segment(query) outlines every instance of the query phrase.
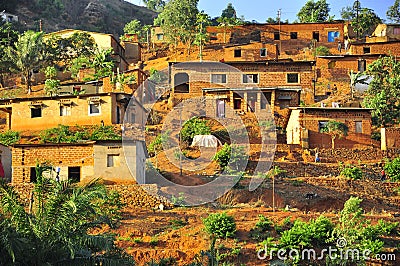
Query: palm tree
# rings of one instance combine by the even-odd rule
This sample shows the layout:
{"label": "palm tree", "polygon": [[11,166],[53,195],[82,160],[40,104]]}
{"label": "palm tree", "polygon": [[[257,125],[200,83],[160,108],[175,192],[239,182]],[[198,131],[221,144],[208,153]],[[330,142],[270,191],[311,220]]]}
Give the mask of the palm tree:
{"label": "palm tree", "polygon": [[47,166],[36,166],[37,181],[32,192],[32,198],[29,211],[25,210],[24,205],[20,203],[17,195],[12,188],[4,184],[0,186],[0,265],[7,265],[130,265],[134,264],[132,259],[115,246],[113,236],[104,234],[89,234],[90,230],[102,224],[107,220],[99,214],[99,206],[95,204],[98,199],[108,197],[105,188],[94,183],[81,187],[73,187],[67,182],[60,182],[44,177],[44,173],[52,169]]}
{"label": "palm tree", "polygon": [[40,67],[44,62],[44,54],[43,32],[26,31],[25,33],[19,36],[17,42],[13,46],[9,46],[6,50],[6,54],[8,61],[12,63],[11,70],[22,74],[22,76],[26,84],[28,93],[29,95],[31,92],[31,78],[33,70]]}

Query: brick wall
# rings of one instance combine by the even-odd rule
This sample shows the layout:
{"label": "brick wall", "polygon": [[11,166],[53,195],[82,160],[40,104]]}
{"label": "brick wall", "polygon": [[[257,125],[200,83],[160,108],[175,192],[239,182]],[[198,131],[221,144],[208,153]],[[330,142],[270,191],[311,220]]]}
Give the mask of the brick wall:
{"label": "brick wall", "polygon": [[[341,139],[336,139],[335,144],[337,148],[341,147],[350,148],[361,146],[368,146],[372,145],[371,134],[371,115],[369,111],[343,110],[338,111],[334,110],[322,109],[312,110],[308,109],[300,114],[301,126],[309,130],[309,144],[310,148],[320,147],[329,148],[331,147],[331,137],[327,134],[319,132],[319,122],[333,120],[339,121],[345,123],[349,128],[348,136]],[[355,133],[355,121],[362,121],[362,133]]]}
{"label": "brick wall", "polygon": [[381,146],[382,150],[393,149],[399,149],[400,147],[400,128],[382,128],[381,131]]}
{"label": "brick wall", "polygon": [[350,48],[350,53],[354,55],[359,55],[368,54],[367,51],[364,51],[364,48],[369,48],[369,54],[386,54],[388,55],[390,54],[394,56],[399,56],[400,54],[400,41],[392,41],[394,42],[376,43],[353,43]]}
{"label": "brick wall", "polygon": [[[13,170],[12,177],[12,183],[16,184],[30,182],[30,171],[31,167],[35,167],[37,163],[49,162],[52,165],[62,167],[62,173],[67,175],[67,167],[84,167],[88,166],[93,168],[94,163],[93,154],[94,150],[92,144],[87,145],[85,144],[65,145],[59,144],[61,145],[44,145],[26,146],[24,145],[12,147],[12,166]],[[82,171],[80,175],[85,175]]]}

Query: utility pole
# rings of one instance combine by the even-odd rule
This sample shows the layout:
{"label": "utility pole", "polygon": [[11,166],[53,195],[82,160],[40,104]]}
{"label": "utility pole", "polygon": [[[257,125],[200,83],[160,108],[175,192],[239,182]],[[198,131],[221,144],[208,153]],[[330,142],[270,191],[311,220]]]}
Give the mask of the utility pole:
{"label": "utility pole", "polygon": [[39,31],[42,32],[42,21],[40,18],[39,23]]}
{"label": "utility pole", "polygon": [[279,26],[279,53],[278,58],[279,60],[279,56],[282,51],[281,33],[281,9],[279,9],[277,13],[277,15]]}

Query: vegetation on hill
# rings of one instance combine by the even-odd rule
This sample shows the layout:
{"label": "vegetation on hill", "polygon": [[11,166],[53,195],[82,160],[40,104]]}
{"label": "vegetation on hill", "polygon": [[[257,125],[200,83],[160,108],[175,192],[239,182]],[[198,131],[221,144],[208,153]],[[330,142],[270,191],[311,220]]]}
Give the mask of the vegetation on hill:
{"label": "vegetation on hill", "polygon": [[125,24],[136,18],[144,24],[151,24],[157,13],[145,7],[137,6],[126,1],[112,0],[100,0],[96,1],[92,0],[45,0],[23,1],[5,0],[6,10],[14,13],[19,16],[19,20],[22,26],[32,30],[39,31],[39,26],[41,22],[43,31],[48,32],[69,28],[116,34],[121,36]]}

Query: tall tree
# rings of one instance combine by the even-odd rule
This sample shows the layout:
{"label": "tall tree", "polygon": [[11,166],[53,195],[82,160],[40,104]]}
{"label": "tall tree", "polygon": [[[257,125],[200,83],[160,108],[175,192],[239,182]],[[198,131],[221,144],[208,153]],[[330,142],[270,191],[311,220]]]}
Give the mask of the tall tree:
{"label": "tall tree", "polygon": [[19,36],[17,41],[13,46],[9,46],[6,50],[6,54],[7,58],[12,64],[11,69],[16,72],[21,73],[27,87],[28,94],[32,93],[31,92],[31,81],[32,71],[35,69],[39,69],[43,64],[45,58],[44,53],[43,32],[38,32],[28,31],[23,34]]}
{"label": "tall tree", "polygon": [[400,62],[397,61],[394,56],[389,56],[387,57],[383,57],[370,64],[367,69],[367,74],[373,77],[373,78],[369,85],[364,102],[365,107],[374,108],[372,114],[373,124],[376,126],[391,126],[399,123],[400,109],[400,92],[398,88],[400,87]]}
{"label": "tall tree", "polygon": [[227,7],[222,11],[221,17],[229,18],[234,19],[238,18],[237,17],[236,11],[232,4],[233,3],[228,3]]}
{"label": "tall tree", "polygon": [[330,10],[329,5],[326,1],[327,0],[319,0],[315,2],[314,0],[309,0],[300,10],[297,15],[298,18],[301,23],[316,22],[323,22],[333,19],[329,15]]}
{"label": "tall tree", "polygon": [[352,7],[348,6],[344,8],[342,8],[341,13],[341,18],[351,21],[351,25],[356,33],[358,38],[362,37],[373,32],[378,24],[383,22],[378,16],[372,9],[361,7],[360,1],[356,0]]}
{"label": "tall tree", "polygon": [[206,29],[206,27],[210,25],[211,24],[211,20],[210,16],[206,14],[203,11],[197,14],[196,27],[196,33],[195,44],[199,46],[199,57],[201,62],[202,60],[203,53],[203,49],[204,43],[208,41],[208,35]]}
{"label": "tall tree", "polygon": [[348,132],[348,126],[345,124],[341,122],[333,120],[329,120],[326,125],[322,130],[322,132],[326,133],[331,136],[332,148],[333,149],[335,149],[335,140],[338,139],[343,138],[341,137],[347,136]]}
{"label": "tall tree", "polygon": [[195,29],[197,17],[199,11],[197,7],[199,0],[170,0],[166,5],[164,9],[155,20],[155,25],[160,25],[167,39],[170,43],[174,43],[175,47],[176,47],[179,41],[187,45],[189,51],[195,37]]}
{"label": "tall tree", "polygon": [[400,23],[400,0],[395,0],[394,4],[388,8],[387,12],[386,13],[388,19],[396,23]]}

